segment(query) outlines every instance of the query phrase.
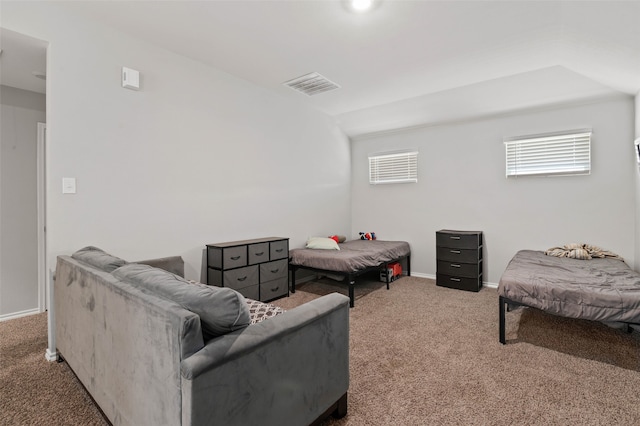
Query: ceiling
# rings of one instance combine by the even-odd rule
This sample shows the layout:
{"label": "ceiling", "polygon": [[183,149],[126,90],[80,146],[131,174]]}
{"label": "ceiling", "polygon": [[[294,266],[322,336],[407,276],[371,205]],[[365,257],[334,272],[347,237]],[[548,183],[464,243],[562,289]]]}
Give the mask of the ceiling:
{"label": "ceiling", "polygon": [[[227,72],[286,97],[303,102],[334,117],[346,134],[353,136],[414,126],[434,124],[471,117],[619,94],[635,95],[640,89],[640,1],[417,1],[377,0],[376,8],[366,13],[351,12],[342,0],[181,1],[82,1],[58,2],[67,10]],[[309,96],[294,91],[281,83],[311,72],[317,72],[339,85],[339,89]]]}

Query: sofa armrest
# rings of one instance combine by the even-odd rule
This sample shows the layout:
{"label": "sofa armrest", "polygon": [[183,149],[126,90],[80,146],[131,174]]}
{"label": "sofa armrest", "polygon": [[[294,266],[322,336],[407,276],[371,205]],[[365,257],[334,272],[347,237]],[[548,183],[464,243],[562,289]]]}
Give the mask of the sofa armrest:
{"label": "sofa armrest", "polygon": [[232,425],[260,424],[264,425],[293,424],[310,424],[346,393],[349,385],[349,297],[334,293],[314,300],[270,319],[209,341],[203,349],[182,361],[183,425],[203,424],[214,418],[219,424]]}
{"label": "sofa armrest", "polygon": [[168,257],[138,261],[134,262],[135,263],[146,265],[162,269],[169,272],[184,278],[184,261],[181,256],[172,256]]}

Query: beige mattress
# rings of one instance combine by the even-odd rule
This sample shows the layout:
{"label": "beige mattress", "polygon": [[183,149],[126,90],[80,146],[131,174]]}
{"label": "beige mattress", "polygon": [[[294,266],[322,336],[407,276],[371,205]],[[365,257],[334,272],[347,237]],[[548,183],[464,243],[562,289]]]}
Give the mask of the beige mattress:
{"label": "beige mattress", "polygon": [[300,249],[290,249],[290,263],[297,266],[328,271],[344,273],[353,273],[407,256],[411,253],[409,243],[401,241],[363,240],[352,240],[339,244],[340,250]]}
{"label": "beige mattress", "polygon": [[640,274],[634,271],[622,260],[610,258],[583,260],[547,256],[542,251],[520,250],[513,258],[508,265],[499,282],[498,293],[507,299],[562,316],[600,321],[617,321],[633,323],[640,323]]}

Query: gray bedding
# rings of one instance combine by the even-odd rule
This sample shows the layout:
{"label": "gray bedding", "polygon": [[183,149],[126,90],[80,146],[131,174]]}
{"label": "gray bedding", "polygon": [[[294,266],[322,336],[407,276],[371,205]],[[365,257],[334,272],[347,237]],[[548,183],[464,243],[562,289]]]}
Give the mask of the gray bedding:
{"label": "gray bedding", "polygon": [[498,290],[499,295],[511,300],[561,316],[600,321],[616,321],[634,323],[640,323],[640,273],[635,272],[622,260],[610,258],[583,260],[547,256],[541,251],[521,250],[512,258],[500,280]]}
{"label": "gray bedding", "polygon": [[339,244],[340,250],[328,250],[299,248],[290,250],[290,264],[310,268],[343,273],[353,273],[407,256],[411,253],[409,243],[401,241],[359,240],[352,240]]}

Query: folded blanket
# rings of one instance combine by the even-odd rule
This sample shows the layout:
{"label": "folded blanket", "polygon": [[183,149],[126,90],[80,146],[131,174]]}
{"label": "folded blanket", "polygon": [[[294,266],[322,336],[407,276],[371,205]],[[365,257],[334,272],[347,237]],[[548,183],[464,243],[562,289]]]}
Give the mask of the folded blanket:
{"label": "folded blanket", "polygon": [[564,257],[576,259],[586,260],[594,258],[612,258],[621,260],[625,260],[618,255],[610,251],[604,250],[599,247],[586,244],[571,243],[563,246],[564,247],[555,247],[548,249],[545,253],[546,255],[558,257]]}

